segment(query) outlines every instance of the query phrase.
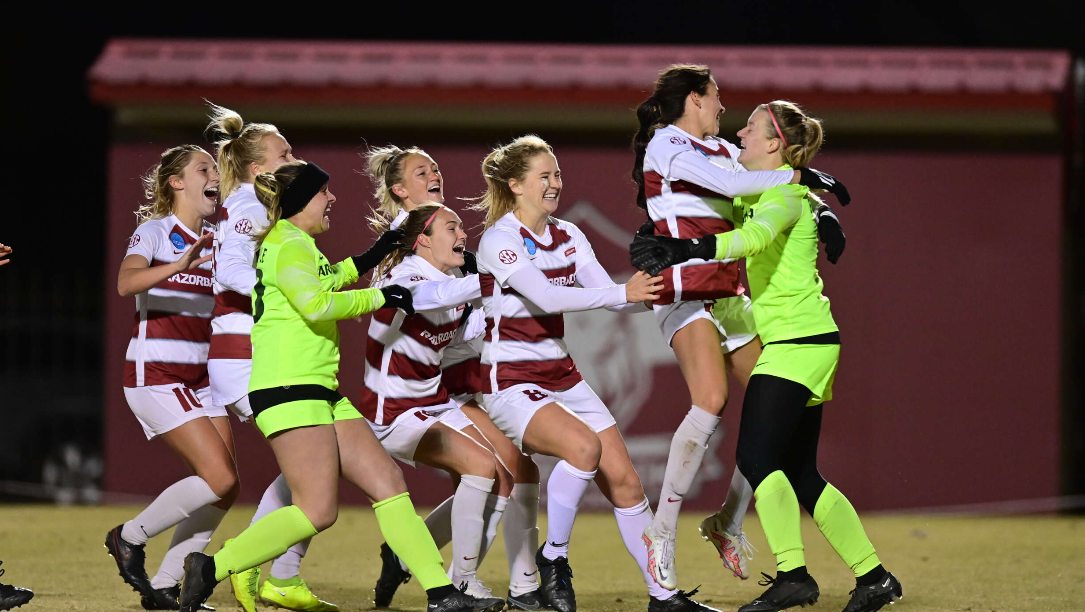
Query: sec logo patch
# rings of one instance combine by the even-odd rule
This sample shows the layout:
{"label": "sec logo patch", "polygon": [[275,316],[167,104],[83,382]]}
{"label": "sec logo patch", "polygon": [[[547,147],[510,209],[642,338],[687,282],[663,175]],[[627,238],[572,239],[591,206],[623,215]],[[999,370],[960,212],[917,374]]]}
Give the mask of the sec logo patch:
{"label": "sec logo patch", "polygon": [[135,234],[130,237],[128,244],[129,249],[134,247],[139,244],[141,238],[139,234]]}
{"label": "sec logo patch", "polygon": [[672,144],[679,145],[685,145],[689,143],[683,138],[678,136],[673,136],[669,139]]}
{"label": "sec logo patch", "polygon": [[515,252],[511,250],[506,249],[502,250],[498,253],[498,258],[502,263],[507,264],[511,264],[517,261],[517,256]]}
{"label": "sec logo patch", "polygon": [[235,232],[241,234],[247,235],[251,234],[253,228],[251,223],[249,219],[243,218],[236,223],[234,227]]}

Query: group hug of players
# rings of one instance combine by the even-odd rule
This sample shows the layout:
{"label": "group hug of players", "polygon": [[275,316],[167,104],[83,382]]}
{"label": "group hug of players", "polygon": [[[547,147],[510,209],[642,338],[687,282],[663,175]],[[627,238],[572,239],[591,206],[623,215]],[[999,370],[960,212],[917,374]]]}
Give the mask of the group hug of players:
{"label": "group hug of players", "polygon": [[[466,250],[468,236],[457,212],[445,204],[439,163],[419,148],[372,148],[366,157],[377,200],[370,222],[378,237],[366,252],[333,264],[317,249],[316,236],[329,230],[333,196],[329,174],[312,161],[297,161],[285,136],[271,124],[247,123],[235,112],[211,104],[211,129],[217,136],[215,157],[194,144],[170,148],[144,180],[148,199],[118,274],[118,292],[136,296],[137,313],[126,357],[124,395],[148,438],[161,437],[195,472],[165,489],[141,514],[109,531],[105,545],[146,609],[200,610],[218,582],[229,577],[240,606],[254,612],[259,599],[282,608],[328,612],[339,608],[316,597],[299,575],[310,539],[336,522],[340,476],[368,495],[384,539],[374,603],[383,608],[413,575],[427,593],[428,611],[577,609],[569,559],[570,537],[580,502],[593,480],[611,503],[625,547],[643,572],[651,612],[712,611],[678,588],[673,553],[680,509],[728,400],[727,372],[746,386],[734,476],[722,509],[702,522],[700,534],[717,548],[726,569],[745,580],[751,551],[741,525],[752,497],[778,568],[766,591],[739,612],[773,611],[816,602],[820,589],[806,568],[800,531],[802,505],[857,578],[846,612],[874,611],[902,596],[901,583],[883,568],[849,501],[818,473],[816,458],[823,403],[831,398],[841,341],[816,269],[819,233],[834,264],[845,240],[836,217],[810,190],[827,190],[847,205],[848,192],[835,178],[807,167],[823,142],[821,124],[792,102],[774,101],[755,108],[735,145],[717,137],[722,106],[716,84],[706,66],[674,65],[661,72],[652,95],[639,107],[633,175],[647,217],[629,248],[635,275],[616,285],[577,226],[554,217],[564,183],[554,150],[538,136],[524,136],[493,150],[481,164],[487,190],[469,206],[486,215],[477,255]],[[599,308],[654,315],[688,383],[692,404],[673,438],[658,506],[654,514],[611,413],[582,378],[565,344],[563,313]],[[265,492],[250,525],[211,557],[202,552],[240,490],[228,411],[256,425],[273,449],[281,473]],[[339,321],[372,313],[365,350],[365,381],[357,406],[338,391]],[[394,459],[436,467],[452,474],[456,492],[423,520],[417,515]],[[475,575],[502,524],[511,584],[506,598],[494,597]],[[530,456],[537,453],[560,459],[547,482],[547,534],[538,545],[539,470]],[[153,579],[145,571],[144,543],[175,525],[173,541]],[[438,548],[452,542],[452,564],[446,571]],[[749,296],[738,278],[740,259],[746,259]],[[344,289],[371,273],[371,288]],[[261,587],[259,565],[275,560]],[[222,196],[217,225],[208,223]]]}

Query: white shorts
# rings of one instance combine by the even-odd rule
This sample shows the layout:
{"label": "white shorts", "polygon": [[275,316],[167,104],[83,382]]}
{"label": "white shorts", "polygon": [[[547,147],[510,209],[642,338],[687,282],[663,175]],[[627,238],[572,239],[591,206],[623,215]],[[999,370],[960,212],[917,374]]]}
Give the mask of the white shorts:
{"label": "white shorts", "polygon": [[728,354],[749,343],[757,336],[752,310],[752,303],[746,295],[722,298],[714,302],[708,301],[698,301],[678,302],[663,306],[654,307],[655,318],[669,347],[672,343],[675,333],[696,320],[705,319],[714,323],[720,334],[723,353]]}
{"label": "white shorts", "polygon": [[492,394],[484,394],[482,405],[495,425],[523,452],[523,437],[530,421],[538,410],[549,403],[559,403],[587,424],[591,429],[597,433],[616,425],[616,421],[605,405],[585,381],[581,381],[572,388],[561,391],[550,391],[530,383],[519,384]]}
{"label": "white shorts", "polygon": [[253,362],[249,359],[209,359],[207,365],[212,403],[217,406],[229,406],[247,395]]}
{"label": "white shorts", "polygon": [[476,393],[472,394],[459,394],[450,396],[452,401],[455,402],[456,406],[460,407],[469,402],[474,401],[480,408],[482,405],[482,393]]}
{"label": "white shorts", "polygon": [[124,394],[131,409],[141,424],[148,440],[172,430],[196,418],[226,416],[225,408],[212,406],[210,388],[191,389],[180,383],[174,384],[124,388]]}
{"label": "white shorts", "polygon": [[415,466],[414,455],[418,445],[426,431],[435,424],[439,422],[457,431],[461,431],[468,426],[473,425],[469,418],[457,407],[452,404],[445,404],[440,406],[432,407],[415,408],[401,414],[390,425],[377,425],[367,420],[379,441],[390,455],[413,467]]}

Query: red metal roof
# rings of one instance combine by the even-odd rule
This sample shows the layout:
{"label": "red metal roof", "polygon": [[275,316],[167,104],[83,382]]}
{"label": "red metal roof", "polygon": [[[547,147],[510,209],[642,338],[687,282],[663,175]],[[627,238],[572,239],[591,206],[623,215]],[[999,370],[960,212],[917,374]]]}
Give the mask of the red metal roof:
{"label": "red metal roof", "polygon": [[182,102],[212,93],[219,97],[295,105],[300,104],[396,104],[561,104],[626,105],[643,97],[661,68],[678,61],[709,64],[722,90],[729,92],[816,92],[847,107],[883,98],[909,101],[906,105],[941,106],[954,97],[958,108],[966,98],[994,107],[1035,107],[1039,97],[1047,107],[1052,96],[1066,88],[1071,57],[1063,51],[1029,51],[796,47],[618,46],[460,43],[344,42],[121,39],[109,42],[89,73],[93,97],[100,102],[117,105],[147,102]]}

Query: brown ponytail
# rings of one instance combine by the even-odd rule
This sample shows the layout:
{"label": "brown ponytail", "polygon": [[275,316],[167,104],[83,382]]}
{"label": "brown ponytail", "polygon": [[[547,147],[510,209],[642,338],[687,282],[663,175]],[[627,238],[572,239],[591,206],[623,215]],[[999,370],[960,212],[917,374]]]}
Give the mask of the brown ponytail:
{"label": "brown ponytail", "polygon": [[372,278],[374,283],[381,279],[404,260],[407,256],[414,253],[413,246],[420,235],[432,236],[434,228],[431,223],[427,228],[427,221],[445,206],[431,202],[420,205],[411,211],[400,227],[404,232],[404,236],[401,242],[405,245],[409,245],[392,252],[380,263]]}

